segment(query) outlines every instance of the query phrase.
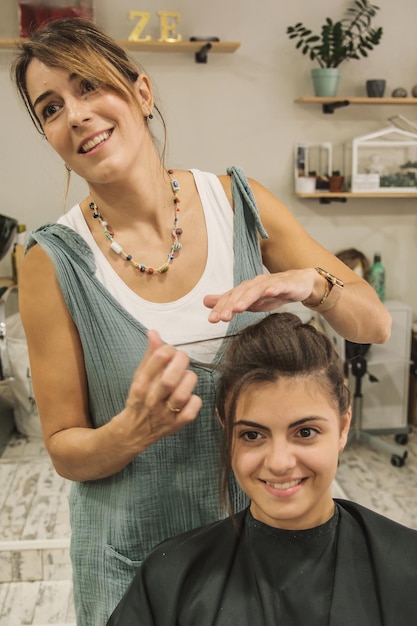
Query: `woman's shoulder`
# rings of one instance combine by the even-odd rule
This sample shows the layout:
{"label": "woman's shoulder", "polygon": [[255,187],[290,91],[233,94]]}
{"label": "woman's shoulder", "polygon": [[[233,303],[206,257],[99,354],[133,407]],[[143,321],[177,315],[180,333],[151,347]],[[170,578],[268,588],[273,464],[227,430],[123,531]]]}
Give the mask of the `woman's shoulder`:
{"label": "woman's shoulder", "polygon": [[[62,261],[70,261],[79,266],[87,270],[90,275],[94,274],[95,270],[95,263],[93,254],[91,249],[82,236],[69,226],[59,223],[48,223],[37,228],[30,232],[26,248],[25,255],[33,259],[34,255],[42,262],[46,262],[46,256],[48,256],[53,265],[57,268],[62,266]],[[45,255],[39,252],[39,246],[47,254]]]}
{"label": "woman's shoulder", "polygon": [[84,252],[89,249],[80,234],[70,226],[64,223],[58,223],[48,223],[38,227],[29,233],[27,247],[28,250],[37,243],[50,243],[59,241],[67,243],[74,243],[81,247]]}

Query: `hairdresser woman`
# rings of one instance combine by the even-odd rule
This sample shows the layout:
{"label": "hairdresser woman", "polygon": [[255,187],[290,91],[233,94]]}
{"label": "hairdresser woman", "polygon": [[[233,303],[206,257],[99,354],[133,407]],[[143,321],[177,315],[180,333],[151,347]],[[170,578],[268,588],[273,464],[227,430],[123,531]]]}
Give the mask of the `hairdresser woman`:
{"label": "hairdresser woman", "polygon": [[[34,122],[66,167],[85,179],[90,193],[55,224],[47,225],[32,232],[20,279],[20,308],[29,348],[34,389],[47,448],[58,474],[74,481],[70,499],[74,591],[78,626],[102,626],[121,597],[145,555],[162,539],[221,518],[216,467],[218,430],[214,413],[215,377],[208,367],[190,367],[187,353],[172,346],[192,344],[192,359],[207,360],[204,341],[235,333],[261,313],[296,300],[324,314],[331,325],[348,340],[381,343],[389,337],[390,317],[369,286],[335,257],[312,240],[278,199],[235,167],[222,177],[197,170],[167,170],[154,144],[152,130],[160,117],[148,76],[130,60],[115,42],[88,21],[70,19],[53,21],[22,45],[13,69],[18,90]],[[242,509],[243,495],[236,489],[235,508]]]}

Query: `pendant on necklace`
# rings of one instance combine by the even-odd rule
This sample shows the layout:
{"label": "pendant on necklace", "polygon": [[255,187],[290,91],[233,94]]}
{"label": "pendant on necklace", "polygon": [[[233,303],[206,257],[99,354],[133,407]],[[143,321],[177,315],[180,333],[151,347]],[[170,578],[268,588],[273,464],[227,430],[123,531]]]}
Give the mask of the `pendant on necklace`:
{"label": "pendant on necklace", "polygon": [[93,201],[88,205],[92,212],[92,217],[98,220],[100,224],[103,228],[105,237],[110,241],[110,247],[112,251],[130,263],[141,273],[145,273],[149,275],[166,273],[175,258],[175,254],[179,252],[183,246],[178,239],[182,234],[182,229],[178,227],[179,223],[180,201],[178,194],[180,187],[178,180],[172,177],[173,169],[167,170],[170,180],[173,194],[174,214],[173,225],[171,229],[171,233],[172,243],[169,252],[165,261],[160,267],[156,268],[146,265],[135,260],[131,254],[126,252],[121,245],[116,242],[114,238],[115,233],[108,224],[99,210],[97,204]]}

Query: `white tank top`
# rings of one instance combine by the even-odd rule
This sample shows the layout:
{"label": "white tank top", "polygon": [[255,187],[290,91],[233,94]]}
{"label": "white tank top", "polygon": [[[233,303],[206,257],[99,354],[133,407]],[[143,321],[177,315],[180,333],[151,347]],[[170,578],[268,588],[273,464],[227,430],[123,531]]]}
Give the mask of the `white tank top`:
{"label": "white tank top", "polygon": [[[191,357],[209,361],[219,342],[206,340],[224,337],[227,331],[228,323],[222,322],[215,324],[208,322],[209,309],[203,305],[203,297],[210,293],[223,293],[233,287],[233,211],[218,177],[214,174],[191,169],[204,211],[208,238],[208,253],[206,266],[201,278],[192,290],[180,299],[167,303],[155,303],[147,301],[136,294],[127,286],[114,270],[97,245],[87,225],[79,205],[75,205],[70,211],[59,219],[58,223],[66,225],[76,231],[86,242],[93,251],[96,265],[96,276],[117,301],[134,317],[147,328],[157,330],[163,340],[168,343],[181,346]],[[205,343],[193,345],[186,344],[205,340]]]}

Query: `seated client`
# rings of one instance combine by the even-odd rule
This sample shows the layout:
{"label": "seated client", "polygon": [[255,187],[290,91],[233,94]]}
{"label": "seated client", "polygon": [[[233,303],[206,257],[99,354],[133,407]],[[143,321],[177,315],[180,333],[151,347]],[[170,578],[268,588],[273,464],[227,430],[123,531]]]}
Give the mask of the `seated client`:
{"label": "seated client", "polygon": [[409,626],[417,621],[417,533],[350,501],[332,498],[331,487],[337,470],[338,458],[346,443],[351,417],[350,396],[337,355],[326,336],[290,313],[276,313],[247,328],[228,342],[217,398],[218,413],[223,429],[223,491],[226,502],[233,474],[250,499],[248,508],[217,523],[191,531],[162,543],[145,560],[128,590],[108,622],[109,626],[227,626],[274,626],[280,624],[295,626]]}

